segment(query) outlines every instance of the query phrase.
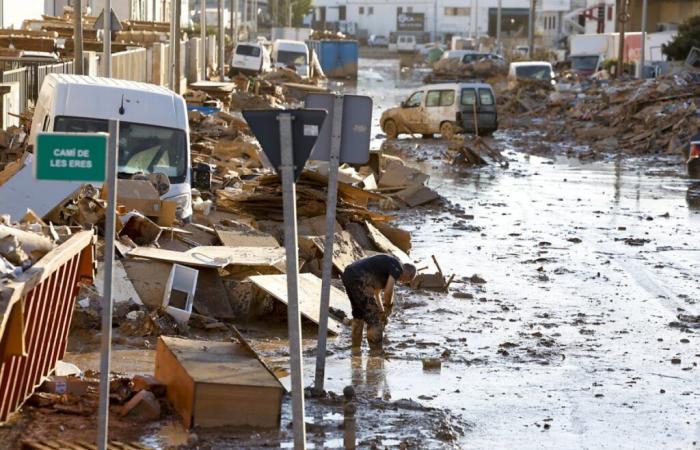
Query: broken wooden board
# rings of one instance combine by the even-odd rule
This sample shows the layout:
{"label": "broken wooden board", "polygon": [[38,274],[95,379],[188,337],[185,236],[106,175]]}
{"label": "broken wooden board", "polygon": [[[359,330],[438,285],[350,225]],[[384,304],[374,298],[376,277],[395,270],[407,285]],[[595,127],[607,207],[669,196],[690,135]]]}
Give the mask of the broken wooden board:
{"label": "broken wooden board", "polygon": [[285,389],[276,377],[265,368],[247,346],[231,342],[201,341],[162,336],[157,340],[155,377],[167,387],[168,400],[182,417],[186,428],[199,427],[238,426],[278,427],[281,415],[281,402]]}
{"label": "broken wooden board", "polygon": [[[346,231],[341,231],[334,234],[334,238],[332,260],[333,265],[340,273],[344,272],[345,268],[354,262],[366,256],[363,250],[354,239],[351,234]],[[315,236],[310,238],[318,250],[324,254],[325,242],[325,237]]]}
{"label": "broken wooden board", "polygon": [[[94,442],[82,441],[50,440],[24,440],[21,445],[21,450],[96,450],[97,448]],[[106,450],[152,450],[152,447],[145,446],[137,442],[108,441]]]}
{"label": "broken wooden board", "polygon": [[395,245],[374,226],[370,222],[366,221],[365,224],[369,234],[370,239],[377,247],[381,251],[392,255],[399,259],[403,263],[413,264],[413,262],[407,254]]}
{"label": "broken wooden board", "polygon": [[408,254],[412,248],[411,239],[411,234],[407,231],[384,222],[376,221],[371,223],[395,245],[403,251]]}
{"label": "broken wooden board", "polygon": [[193,303],[194,309],[200,314],[219,319],[230,319],[234,318],[233,310],[230,303],[227,291],[219,274],[217,269],[200,269],[195,293]]}
{"label": "broken wooden board", "polygon": [[136,291],[144,305],[150,308],[159,308],[162,304],[165,291],[165,287],[172,267],[172,263],[150,260],[129,258],[122,261],[123,266],[126,272],[126,275]]}
{"label": "broken wooden board", "polygon": [[224,230],[216,229],[216,235],[224,246],[235,247],[276,247],[280,245],[275,238],[271,235],[263,233],[248,233],[242,230]]}
{"label": "broken wooden board", "polygon": [[381,176],[378,183],[379,188],[394,187],[402,187],[416,185],[421,185],[428,180],[429,176],[419,170],[408,167],[399,162],[393,161],[387,165],[385,172]]}
{"label": "broken wooden board", "polygon": [[139,257],[180,264],[193,267],[216,268],[223,268],[230,265],[253,266],[277,266],[285,261],[285,249],[281,247],[236,247],[214,246],[202,246],[193,248],[185,252],[181,252],[145,247],[139,247],[134,249],[129,253],[129,257]]}
{"label": "broken wooden board", "polygon": [[422,185],[415,185],[402,190],[395,194],[396,196],[410,207],[414,207],[431,202],[439,197],[438,193],[429,187]]}
{"label": "broken wooden board", "polygon": [[[128,275],[121,261],[115,259],[113,266],[114,273],[113,276],[113,285],[112,290],[114,303],[127,302],[131,300],[138,304],[143,304],[138,292],[130,280]],[[94,284],[99,295],[102,296],[104,287],[104,264],[98,261]]]}
{"label": "broken wooden board", "polygon": [[[321,279],[314,275],[309,273],[299,274],[299,308],[302,316],[318,325],[320,317]],[[250,281],[279,301],[286,305],[288,303],[286,274],[280,275],[267,275],[253,276],[249,277]],[[330,306],[343,311],[347,317],[351,317],[351,307],[350,302],[345,293],[331,285],[330,298]],[[340,333],[341,329],[341,323],[329,316],[328,327],[329,333],[336,335]]]}

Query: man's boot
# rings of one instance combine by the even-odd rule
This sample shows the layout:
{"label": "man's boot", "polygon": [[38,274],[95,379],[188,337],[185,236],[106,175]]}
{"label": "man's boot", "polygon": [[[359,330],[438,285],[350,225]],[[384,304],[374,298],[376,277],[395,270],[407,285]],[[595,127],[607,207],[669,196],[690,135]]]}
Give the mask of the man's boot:
{"label": "man's boot", "polygon": [[361,352],[361,348],[363,335],[364,321],[361,319],[351,319],[351,341],[352,353],[357,353]]}
{"label": "man's boot", "polygon": [[383,325],[381,322],[374,324],[367,324],[367,339],[370,350],[370,356],[379,356],[383,355]]}

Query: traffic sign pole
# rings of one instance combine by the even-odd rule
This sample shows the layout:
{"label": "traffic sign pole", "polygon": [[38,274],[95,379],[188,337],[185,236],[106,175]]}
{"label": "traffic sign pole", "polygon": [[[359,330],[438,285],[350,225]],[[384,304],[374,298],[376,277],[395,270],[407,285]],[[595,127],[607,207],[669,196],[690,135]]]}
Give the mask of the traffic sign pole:
{"label": "traffic sign pole", "polygon": [[110,120],[107,154],[107,178],[103,187],[107,189],[107,202],[105,234],[104,267],[104,283],[102,303],[101,350],[99,416],[97,442],[97,449],[102,450],[107,449],[108,433],[110,377],[110,363],[112,328],[112,312],[113,306],[112,287],[115,231],[116,209],[116,190],[119,120]]}
{"label": "traffic sign pole", "polygon": [[336,96],[334,100],[329,164],[328,171],[327,203],[326,212],[326,232],[322,265],[322,281],[320,305],[320,314],[315,373],[315,383],[314,387],[317,392],[323,391],[324,387],[328,321],[332,268],[332,260],[336,214],[337,194],[337,181],[339,166],[343,118],[343,96]]}
{"label": "traffic sign pole", "polygon": [[297,220],[292,129],[292,113],[281,113],[277,116],[279,121],[281,162],[280,169],[282,180],[283,197],[284,233],[286,252],[287,293],[288,301],[288,330],[291,376],[293,430],[294,434],[294,446],[296,450],[306,449],[304,393],[301,341],[301,322],[299,310],[298,291],[298,257]]}

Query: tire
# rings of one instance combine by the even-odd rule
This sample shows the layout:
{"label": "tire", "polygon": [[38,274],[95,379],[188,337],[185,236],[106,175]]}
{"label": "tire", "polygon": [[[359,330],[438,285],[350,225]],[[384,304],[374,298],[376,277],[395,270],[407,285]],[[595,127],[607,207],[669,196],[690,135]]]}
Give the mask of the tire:
{"label": "tire", "polygon": [[391,119],[389,119],[385,121],[383,126],[383,130],[389,139],[396,139],[398,136],[398,128],[395,121]]}
{"label": "tire", "polygon": [[455,125],[450,122],[443,122],[440,126],[440,133],[443,139],[447,140],[451,140],[455,135]]}
{"label": "tire", "polygon": [[426,134],[422,134],[422,138],[425,139],[432,139],[434,138],[434,134],[432,133],[428,133]]}

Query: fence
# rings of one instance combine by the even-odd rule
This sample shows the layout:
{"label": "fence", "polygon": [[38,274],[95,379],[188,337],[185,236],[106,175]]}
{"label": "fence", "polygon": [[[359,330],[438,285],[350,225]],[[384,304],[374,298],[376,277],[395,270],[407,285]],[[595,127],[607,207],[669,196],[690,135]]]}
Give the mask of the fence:
{"label": "fence", "polygon": [[152,79],[149,73],[148,54],[148,50],[144,48],[129,50],[112,54],[112,77],[116,79],[121,79],[142,82],[148,82]]}
{"label": "fence", "polygon": [[30,74],[27,67],[23,67],[15,69],[9,70],[2,72],[2,83],[19,83],[19,107],[17,112],[21,114],[26,111],[28,103],[28,95]]}

